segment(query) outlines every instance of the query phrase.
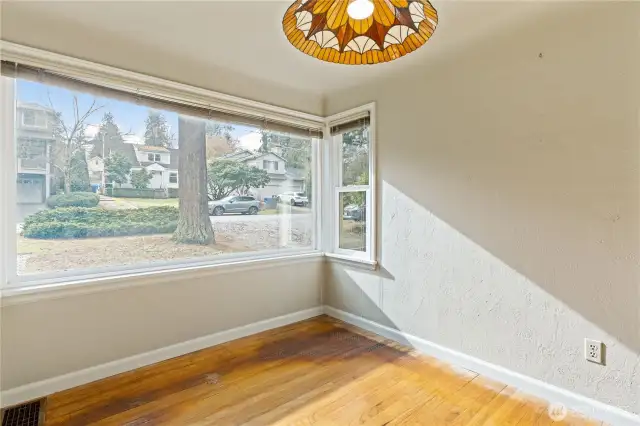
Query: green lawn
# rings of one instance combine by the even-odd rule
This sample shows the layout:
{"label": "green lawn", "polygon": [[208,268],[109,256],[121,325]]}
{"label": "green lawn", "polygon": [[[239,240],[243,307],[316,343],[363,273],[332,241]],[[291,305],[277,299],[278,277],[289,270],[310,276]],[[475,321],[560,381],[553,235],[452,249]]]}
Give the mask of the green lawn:
{"label": "green lawn", "polygon": [[179,202],[178,198],[157,199],[145,198],[114,198],[115,203],[121,205],[130,205],[132,209],[133,207],[142,208],[160,206],[171,206],[178,207]]}

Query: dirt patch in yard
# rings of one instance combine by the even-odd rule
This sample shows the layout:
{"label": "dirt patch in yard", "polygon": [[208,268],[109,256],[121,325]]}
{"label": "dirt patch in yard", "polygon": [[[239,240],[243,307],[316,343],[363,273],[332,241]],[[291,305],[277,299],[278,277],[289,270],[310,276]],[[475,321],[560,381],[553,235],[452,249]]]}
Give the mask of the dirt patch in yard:
{"label": "dirt patch in yard", "polygon": [[215,234],[216,244],[207,246],[176,244],[171,238],[172,234],[130,236],[126,237],[43,240],[18,237],[18,256],[17,263],[19,275],[34,273],[60,272],[70,270],[97,268],[113,266],[144,265],[153,262],[195,258],[220,255],[226,253],[259,251],[283,248],[311,247],[311,238],[310,219],[295,214],[295,219],[286,233],[284,241],[281,239],[280,226],[277,215],[260,219],[256,216],[239,217],[235,220],[228,218],[213,223]]}
{"label": "dirt patch in yard", "polygon": [[207,246],[176,244],[171,238],[171,234],[68,240],[39,240],[18,237],[18,274],[40,273],[114,266],[123,266],[137,264],[143,265],[150,262],[213,256],[225,253],[251,251],[243,244],[236,244],[224,238],[220,238],[216,244]]}

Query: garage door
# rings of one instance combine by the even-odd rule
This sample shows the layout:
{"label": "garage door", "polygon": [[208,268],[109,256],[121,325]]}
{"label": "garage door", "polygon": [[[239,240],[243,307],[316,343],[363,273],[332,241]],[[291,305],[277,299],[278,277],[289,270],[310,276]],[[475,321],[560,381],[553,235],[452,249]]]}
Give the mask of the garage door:
{"label": "garage door", "polygon": [[44,203],[44,179],[40,178],[17,178],[17,197],[18,203]]}

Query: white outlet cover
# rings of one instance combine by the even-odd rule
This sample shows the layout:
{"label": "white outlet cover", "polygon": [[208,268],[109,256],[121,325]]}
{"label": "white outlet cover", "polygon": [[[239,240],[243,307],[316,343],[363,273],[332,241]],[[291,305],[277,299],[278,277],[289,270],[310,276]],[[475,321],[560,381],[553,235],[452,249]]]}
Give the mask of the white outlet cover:
{"label": "white outlet cover", "polygon": [[585,339],[585,343],[584,347],[585,351],[585,359],[588,361],[593,362],[598,364],[602,364],[602,358],[603,346],[602,342],[590,339]]}

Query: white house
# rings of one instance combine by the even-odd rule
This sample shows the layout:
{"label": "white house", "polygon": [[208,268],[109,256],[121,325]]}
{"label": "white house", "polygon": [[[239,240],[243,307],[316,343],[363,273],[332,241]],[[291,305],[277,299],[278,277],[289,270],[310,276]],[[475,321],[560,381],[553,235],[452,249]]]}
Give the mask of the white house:
{"label": "white house", "polygon": [[[119,142],[108,147],[97,141],[87,147],[87,161],[91,184],[103,184],[103,175],[105,171],[104,158],[114,152],[118,152],[127,158],[133,166],[132,171],[144,169],[152,175],[148,189],[178,189],[178,150],[161,147],[150,146]],[[123,188],[133,188],[130,182],[119,185]]]}
{"label": "white house", "polygon": [[286,192],[304,192],[306,189],[306,175],[303,170],[295,168],[288,168],[285,159],[279,155],[272,152],[266,153],[257,152],[246,150],[240,150],[221,158],[242,162],[250,166],[256,167],[267,171],[271,181],[263,188],[253,188],[250,190],[251,194],[260,199],[268,198]]}
{"label": "white house", "polygon": [[132,168],[132,171],[143,169],[152,174],[149,188],[154,189],[178,189],[178,150],[161,147],[142,145],[133,145],[138,166]]}
{"label": "white house", "polygon": [[[179,188],[178,166],[179,150],[161,147],[123,143],[113,144],[109,147],[104,146],[99,142],[95,142],[93,146],[88,148],[88,160],[89,172],[92,184],[100,183],[104,172],[104,158],[116,150],[126,157],[133,164],[132,171],[144,169],[152,175],[148,189],[175,189]],[[268,198],[286,192],[304,192],[306,188],[306,174],[303,170],[287,167],[285,158],[273,152],[263,153],[246,150],[240,150],[220,158],[238,161],[267,171],[271,182],[263,188],[254,188],[250,190],[251,194],[260,199]],[[131,182],[119,186],[123,188],[132,188]]]}

